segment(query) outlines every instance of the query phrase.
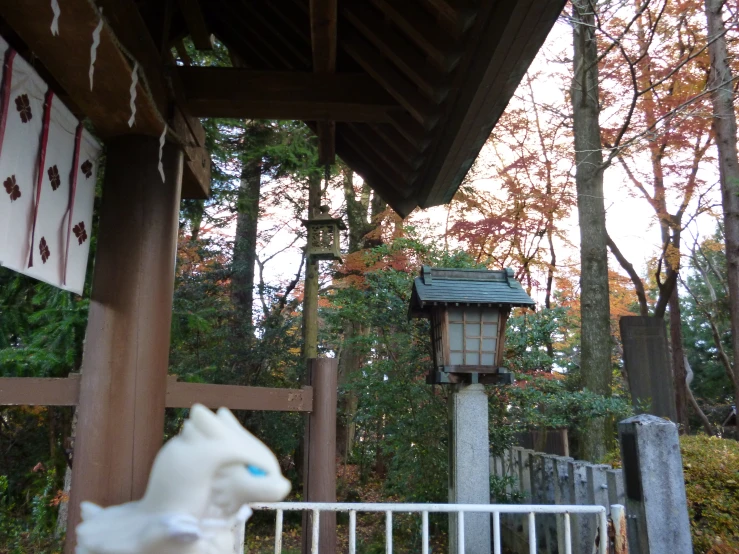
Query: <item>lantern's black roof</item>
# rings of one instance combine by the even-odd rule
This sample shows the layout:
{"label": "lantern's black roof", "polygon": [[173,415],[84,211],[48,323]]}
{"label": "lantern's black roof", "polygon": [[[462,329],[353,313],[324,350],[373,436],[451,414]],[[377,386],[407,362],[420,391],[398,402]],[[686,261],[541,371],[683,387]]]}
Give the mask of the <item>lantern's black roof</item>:
{"label": "lantern's black roof", "polygon": [[460,305],[483,305],[517,307],[533,307],[535,303],[514,277],[511,269],[497,271],[470,269],[447,269],[424,266],[419,277],[415,277],[409,314],[413,317],[424,317],[428,309],[433,306]]}

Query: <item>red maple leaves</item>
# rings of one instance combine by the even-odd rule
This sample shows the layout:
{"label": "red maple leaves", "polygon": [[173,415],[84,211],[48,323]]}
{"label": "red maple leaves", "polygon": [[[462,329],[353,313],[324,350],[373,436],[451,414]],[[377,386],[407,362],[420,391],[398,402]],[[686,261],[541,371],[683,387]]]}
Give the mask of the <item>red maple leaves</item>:
{"label": "red maple leaves", "polygon": [[44,236],[42,237],[39,243],[39,251],[44,265],[50,256],[50,251],[47,243]]}
{"label": "red maple leaves", "polygon": [[15,100],[17,110],[19,113],[22,122],[26,123],[32,119],[32,111],[30,103],[27,94],[20,94]]}
{"label": "red maple leaves", "polygon": [[87,235],[84,223],[85,222],[81,221],[73,227],[73,232],[78,240],[79,245],[83,244],[87,239]]}
{"label": "red maple leaves", "polygon": [[87,160],[81,165],[80,169],[88,179],[92,174],[92,170],[93,166],[91,162]]}
{"label": "red maple leaves", "polygon": [[61,180],[58,169],[57,165],[52,165],[54,166],[49,167],[47,172],[49,177],[50,183],[53,190],[57,190],[61,184]]}
{"label": "red maple leaves", "polygon": [[21,192],[16,180],[15,174],[6,179],[3,184],[5,188],[6,192],[10,197],[11,203],[21,197]]}

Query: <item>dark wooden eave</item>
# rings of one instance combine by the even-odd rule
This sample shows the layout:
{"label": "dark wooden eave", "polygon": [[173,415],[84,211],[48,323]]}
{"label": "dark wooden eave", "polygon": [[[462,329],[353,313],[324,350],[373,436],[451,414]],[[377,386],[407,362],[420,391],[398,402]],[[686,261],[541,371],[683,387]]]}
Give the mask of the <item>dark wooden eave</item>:
{"label": "dark wooden eave", "polygon": [[[566,0],[168,0],[96,0],[121,42],[141,63],[151,89],[151,96],[141,89],[136,131],[154,135],[160,127],[154,108],[166,115],[188,149],[186,175],[204,178],[202,130],[194,117],[225,117],[305,120],[317,134],[321,160],[331,161],[336,153],[370,184],[402,217],[418,206],[429,207],[450,201],[563,8]],[[49,34],[50,12],[46,0],[25,0],[21,2],[0,2],[0,15],[16,31],[77,106],[92,120],[103,137],[125,132],[130,67],[105,34],[98,54],[96,90],[85,89],[90,39],[97,17],[87,0],[65,0],[59,38]],[[189,35],[197,49],[211,48],[211,34],[228,47],[233,67],[174,67],[171,50],[183,51],[181,39]]]}
{"label": "dark wooden eave", "polygon": [[[212,69],[211,82],[220,83],[236,79],[254,86],[206,87],[195,83],[194,69],[181,69],[188,106],[199,115],[222,115],[305,119],[317,133],[322,150],[334,150],[403,217],[418,206],[429,207],[450,201],[564,6],[565,0],[284,0],[243,1],[213,0],[201,3],[210,30],[245,62],[238,77],[227,68]],[[265,79],[264,99],[257,99],[261,88],[255,85],[260,79]],[[321,86],[312,85],[311,73],[323,79]],[[285,91],[274,90],[280,79],[285,79]],[[355,85],[336,85],[344,78]],[[284,72],[294,73],[289,83]]]}

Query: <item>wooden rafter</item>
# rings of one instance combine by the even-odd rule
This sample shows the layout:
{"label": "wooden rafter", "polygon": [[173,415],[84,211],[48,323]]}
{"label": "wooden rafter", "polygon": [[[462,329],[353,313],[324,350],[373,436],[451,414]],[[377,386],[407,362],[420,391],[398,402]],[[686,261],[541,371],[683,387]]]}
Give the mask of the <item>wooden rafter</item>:
{"label": "wooden rafter", "polygon": [[369,74],[389,92],[426,130],[431,130],[438,121],[439,115],[437,105],[428,100],[406,76],[392,65],[365,40],[357,34],[346,33],[341,35],[340,41],[343,47],[362,67]]}
{"label": "wooden rafter", "polygon": [[244,10],[248,14],[252,30],[256,25],[261,37],[265,32],[269,32],[271,45],[280,55],[284,62],[297,69],[307,69],[311,64],[311,57],[309,52],[304,48],[300,38],[296,36],[291,29],[285,29],[271,17],[271,11],[264,6],[250,2],[243,2]]}
{"label": "wooden rafter", "polygon": [[410,191],[400,191],[395,183],[384,176],[364,157],[357,151],[355,147],[346,141],[342,134],[337,134],[337,154],[362,176],[401,217],[406,217],[418,204]]}
{"label": "wooden rafter", "polygon": [[469,28],[473,23],[477,14],[477,7],[469,0],[422,0],[422,3],[435,13],[441,25],[456,38],[460,38]]}
{"label": "wooden rafter", "polygon": [[210,32],[200,5],[199,0],[178,0],[179,7],[186,24],[195,48],[199,50],[212,50],[213,46],[213,36]]}
{"label": "wooden rafter", "polygon": [[381,155],[368,143],[366,138],[362,136],[352,129],[346,124],[339,124],[340,134],[344,139],[346,143],[354,148],[365,161],[367,165],[373,168],[378,173],[382,175],[387,182],[391,183],[400,191],[402,195],[410,195],[412,192],[412,184],[415,174],[406,168],[401,168],[386,160],[386,157]]}
{"label": "wooden rafter", "polygon": [[398,69],[404,72],[426,95],[431,101],[440,102],[445,98],[449,90],[444,74],[428,63],[426,58],[418,48],[393,30],[384,20],[380,13],[370,5],[363,3],[348,3],[343,10],[343,14],[352,25],[356,29],[384,55],[392,61]]}
{"label": "wooden rafter", "polygon": [[175,70],[182,83],[189,113],[202,117],[224,117],[290,119],[313,121],[368,121],[379,122],[388,121],[388,114],[399,105],[370,77],[364,74],[343,74],[321,75],[310,72],[278,71],[257,71],[235,68],[181,67]]}
{"label": "wooden rafter", "polygon": [[412,40],[444,71],[449,71],[454,68],[460,59],[463,51],[458,42],[442,31],[437,21],[424,9],[414,2],[407,0],[403,1],[391,0],[372,0],[373,4],[377,7]]}
{"label": "wooden rafter", "polygon": [[[336,70],[337,44],[337,0],[310,0],[310,21],[313,70],[316,74],[333,74]],[[318,124],[317,129],[319,141],[319,163],[324,164],[333,164],[335,160],[335,122],[329,121],[323,121]]]}
{"label": "wooden rafter", "polygon": [[358,143],[362,145],[363,150],[371,150],[397,171],[405,181],[412,183],[418,175],[418,165],[414,164],[412,159],[406,158],[384,140],[370,127],[366,124],[356,123],[349,123],[348,127],[357,138]]}

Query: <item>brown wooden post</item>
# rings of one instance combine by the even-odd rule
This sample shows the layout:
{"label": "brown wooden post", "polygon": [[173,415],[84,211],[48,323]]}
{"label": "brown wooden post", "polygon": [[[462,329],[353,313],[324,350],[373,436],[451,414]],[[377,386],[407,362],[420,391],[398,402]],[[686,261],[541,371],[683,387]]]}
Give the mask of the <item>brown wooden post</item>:
{"label": "brown wooden post", "polygon": [[[308,384],[313,387],[313,411],[310,413],[306,427],[306,441],[307,449],[305,461],[304,495],[307,502],[336,502],[336,423],[337,401],[337,374],[338,360],[333,358],[308,359]],[[333,554],[336,550],[336,515],[332,512],[323,512],[320,517],[319,540],[319,553],[324,554]],[[311,551],[311,543],[312,515],[304,512],[302,540],[302,552],[306,554]]]}
{"label": "brown wooden post", "polygon": [[75,528],[80,519],[80,501],[90,501],[107,506],[140,498],[144,493],[152,461],[162,444],[176,248],[183,163],[183,154],[176,146],[166,145],[163,153],[164,183],[158,170],[159,141],[154,137],[132,135],[115,138],[108,145],[103,196],[92,292],[82,368],[71,489],[66,553],[72,554],[76,541]]}

